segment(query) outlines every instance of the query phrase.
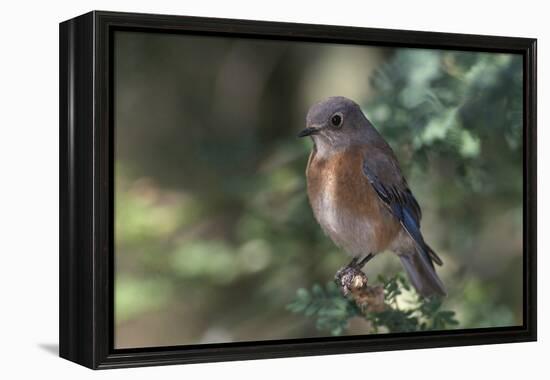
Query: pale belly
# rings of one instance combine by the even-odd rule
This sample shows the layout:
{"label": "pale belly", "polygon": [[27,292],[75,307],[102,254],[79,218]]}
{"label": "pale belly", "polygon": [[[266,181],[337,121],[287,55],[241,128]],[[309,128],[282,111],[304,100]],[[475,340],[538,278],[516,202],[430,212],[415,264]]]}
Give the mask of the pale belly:
{"label": "pale belly", "polygon": [[371,253],[375,254],[387,248],[388,246],[387,242],[381,241],[379,231],[381,227],[380,220],[376,221],[365,216],[359,215],[352,210],[344,208],[337,204],[336,199],[331,195],[334,193],[331,189],[327,189],[319,194],[315,199],[311,199],[314,213],[317,220],[326,234],[330,237],[333,242],[352,256],[359,256]]}

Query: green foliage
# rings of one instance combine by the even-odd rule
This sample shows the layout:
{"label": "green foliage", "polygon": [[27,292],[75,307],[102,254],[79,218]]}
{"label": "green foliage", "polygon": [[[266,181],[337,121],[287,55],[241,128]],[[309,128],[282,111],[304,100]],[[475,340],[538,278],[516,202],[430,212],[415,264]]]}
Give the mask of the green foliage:
{"label": "green foliage", "polygon": [[303,288],[297,289],[295,301],[287,305],[287,309],[295,313],[302,313],[307,317],[316,317],[316,328],[322,331],[329,331],[333,335],[340,335],[345,331],[349,319],[362,314],[354,302],[351,302],[340,294],[340,291],[334,282],[330,282],[324,287],[318,284],[316,284],[309,290]]}
{"label": "green foliage", "polygon": [[442,300],[438,298],[425,298],[415,295],[413,301],[407,303],[399,301],[403,293],[411,291],[410,285],[402,275],[398,274],[390,278],[379,276],[379,280],[384,288],[384,301],[387,307],[381,311],[371,311],[368,306],[360,308],[353,299],[342,296],[336,284],[332,282],[323,287],[316,284],[309,290],[302,288],[298,289],[295,299],[286,308],[292,312],[316,319],[317,330],[328,331],[333,335],[339,335],[344,334],[351,318],[362,317],[370,323],[369,333],[391,332],[389,333],[437,330],[441,330],[455,327],[459,324],[455,317],[455,312],[442,309]]}
{"label": "green foliage", "polygon": [[392,60],[378,69],[371,78],[371,86],[376,90],[377,96],[363,105],[372,121],[394,148],[407,172],[415,171],[426,172],[429,166],[443,176],[453,175],[455,187],[437,193],[446,196],[439,203],[460,209],[471,195],[484,196],[517,196],[521,193],[520,181],[504,182],[498,187],[494,187],[495,181],[500,183],[501,177],[521,176],[521,167],[516,163],[521,161],[522,101],[522,62],[519,56],[503,54],[472,53],[430,50],[401,49],[397,52]]}

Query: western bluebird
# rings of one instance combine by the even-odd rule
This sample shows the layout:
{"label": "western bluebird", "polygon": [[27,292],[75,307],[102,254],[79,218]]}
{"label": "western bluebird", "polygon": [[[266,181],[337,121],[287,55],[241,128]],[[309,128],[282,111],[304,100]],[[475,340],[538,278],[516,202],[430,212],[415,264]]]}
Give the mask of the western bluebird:
{"label": "western bluebird", "polygon": [[421,209],[401,172],[397,158],[389,145],[364,115],[356,103],[344,97],[331,97],[312,106],[307,115],[305,128],[298,137],[311,136],[314,144],[306,169],[308,197],[316,219],[333,242],[353,256],[352,265],[361,267],[376,254],[389,249],[399,256],[411,282],[419,294],[426,296],[446,294],[445,288],[435,271],[434,264],[442,265],[442,261],[426,243],[420,231]]}

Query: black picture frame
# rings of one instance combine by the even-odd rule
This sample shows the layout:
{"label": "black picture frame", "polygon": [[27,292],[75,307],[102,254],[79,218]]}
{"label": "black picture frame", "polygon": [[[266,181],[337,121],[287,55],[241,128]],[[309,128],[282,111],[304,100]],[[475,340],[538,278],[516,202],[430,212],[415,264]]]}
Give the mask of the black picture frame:
{"label": "black picture frame", "polygon": [[[93,369],[314,355],[533,341],[537,337],[536,237],[536,39],[331,26],[191,17],[93,11],[60,24],[60,314],[60,356]],[[523,157],[524,185],[523,325],[515,327],[343,337],[336,337],[129,349],[114,349],[113,338],[113,254],[113,199],[113,33],[118,30],[200,34],[207,35],[405,47],[514,53],[523,55],[524,74],[523,99],[524,112]]]}

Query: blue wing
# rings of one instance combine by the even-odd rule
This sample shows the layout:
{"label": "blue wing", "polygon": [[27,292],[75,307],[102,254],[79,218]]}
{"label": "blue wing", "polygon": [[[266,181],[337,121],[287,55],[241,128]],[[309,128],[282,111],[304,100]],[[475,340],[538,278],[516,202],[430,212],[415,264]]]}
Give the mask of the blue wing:
{"label": "blue wing", "polygon": [[[394,162],[385,162],[395,168],[391,174],[386,171],[377,170],[382,174],[379,176],[375,173],[376,164],[370,164],[364,159],[363,166],[363,171],[378,196],[391,212],[398,220],[414,241],[419,251],[433,267],[433,261],[442,266],[442,261],[432,249],[426,244],[420,231],[421,210],[419,205],[414,196],[408,187],[405,180],[401,175]],[[379,178],[382,176],[386,178]]]}

